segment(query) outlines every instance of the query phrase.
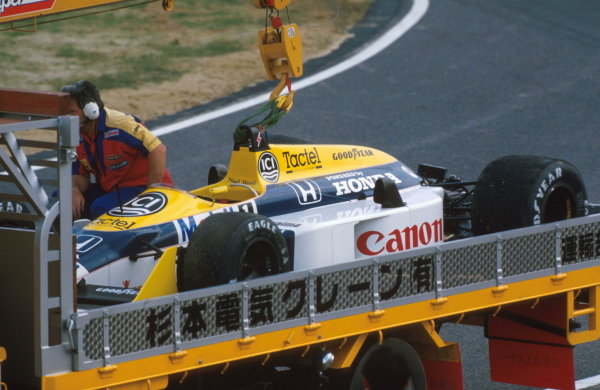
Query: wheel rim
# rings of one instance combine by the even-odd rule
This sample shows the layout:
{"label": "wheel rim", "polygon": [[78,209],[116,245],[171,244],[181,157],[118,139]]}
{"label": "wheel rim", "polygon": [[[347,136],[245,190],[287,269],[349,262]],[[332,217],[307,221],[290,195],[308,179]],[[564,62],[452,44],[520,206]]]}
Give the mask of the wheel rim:
{"label": "wheel rim", "polygon": [[238,280],[247,280],[256,278],[277,273],[278,271],[278,253],[276,249],[268,240],[261,238],[256,238],[250,242],[243,254],[239,274]]}
{"label": "wheel rim", "polygon": [[575,217],[576,201],[572,190],[565,186],[557,186],[550,189],[543,206],[542,223],[546,223],[551,222],[573,218]]}

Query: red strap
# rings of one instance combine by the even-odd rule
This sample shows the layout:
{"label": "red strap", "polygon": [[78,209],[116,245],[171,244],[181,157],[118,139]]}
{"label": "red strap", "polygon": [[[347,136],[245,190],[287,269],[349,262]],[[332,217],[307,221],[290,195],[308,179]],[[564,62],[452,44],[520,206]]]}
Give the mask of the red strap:
{"label": "red strap", "polygon": [[271,24],[273,28],[279,28],[282,26],[282,22],[280,18],[275,16],[274,16],[269,20],[271,20]]}

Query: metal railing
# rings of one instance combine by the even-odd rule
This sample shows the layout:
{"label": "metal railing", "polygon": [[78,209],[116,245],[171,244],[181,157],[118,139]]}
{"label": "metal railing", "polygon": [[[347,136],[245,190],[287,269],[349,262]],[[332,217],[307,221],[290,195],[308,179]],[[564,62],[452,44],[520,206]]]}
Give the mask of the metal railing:
{"label": "metal railing", "polygon": [[[78,118],[73,116],[51,117],[34,120],[26,115],[0,113],[3,120],[0,124],[0,202],[7,206],[0,211],[0,233],[3,249],[0,270],[10,275],[6,288],[15,293],[0,297],[2,311],[13,305],[33,308],[33,313],[24,310],[25,315],[12,317],[3,312],[3,323],[12,322],[12,328],[0,323],[0,331],[5,338],[1,341],[8,350],[18,350],[31,343],[31,335],[25,331],[33,325],[34,336],[33,343],[35,358],[34,367],[30,367],[31,355],[25,352],[24,368],[20,376],[42,376],[52,372],[70,370],[72,355],[69,349],[68,332],[63,326],[74,312],[74,298],[72,216],[71,164],[79,138]],[[56,142],[47,142],[19,139],[18,135],[34,129],[45,129],[55,133]],[[37,159],[38,153],[29,156],[23,151],[25,146],[38,148],[50,155],[49,159]],[[24,330],[11,335],[10,330],[20,329]],[[12,354],[11,359],[20,359],[16,354]]]}

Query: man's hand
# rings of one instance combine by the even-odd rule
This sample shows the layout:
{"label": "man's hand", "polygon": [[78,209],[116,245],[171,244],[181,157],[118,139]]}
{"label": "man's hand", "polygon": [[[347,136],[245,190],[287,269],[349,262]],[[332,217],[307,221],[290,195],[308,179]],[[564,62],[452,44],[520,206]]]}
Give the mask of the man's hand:
{"label": "man's hand", "polygon": [[148,154],[148,164],[149,168],[148,175],[148,186],[153,185],[151,184],[161,183],[164,177],[166,166],[166,148],[162,143],[153,150],[153,151]]}
{"label": "man's hand", "polygon": [[72,191],[73,216],[74,219],[80,219],[83,214],[85,205],[85,199],[83,195],[79,189],[74,187]]}
{"label": "man's hand", "polygon": [[90,185],[90,178],[77,174],[72,175],[72,181],[73,185],[72,192],[73,218],[76,219],[80,219],[83,215],[85,207],[85,199],[83,194],[86,192]]}

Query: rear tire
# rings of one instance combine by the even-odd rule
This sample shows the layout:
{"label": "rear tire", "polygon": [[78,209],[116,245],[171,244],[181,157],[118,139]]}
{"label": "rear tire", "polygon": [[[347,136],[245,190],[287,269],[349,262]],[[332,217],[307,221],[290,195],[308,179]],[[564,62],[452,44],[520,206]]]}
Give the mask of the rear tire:
{"label": "rear tire", "polygon": [[473,193],[472,214],[472,226],[474,235],[479,235],[582,216],[586,214],[585,202],[588,198],[583,180],[577,169],[571,164],[563,160],[534,156],[509,155],[495,160],[488,164],[482,172]]}
{"label": "rear tire", "polygon": [[288,270],[290,261],[286,242],[281,232],[275,223],[264,216],[242,212],[214,214],[203,220],[193,234],[190,240],[184,256],[180,256],[177,264],[178,286],[179,291],[184,291],[255,278],[279,273]]}
{"label": "rear tire", "polygon": [[[395,338],[389,338],[384,340],[382,344],[375,344],[370,346],[362,356],[355,369],[352,378],[350,390],[359,390],[363,389],[363,377],[369,379],[381,381],[376,388],[394,388],[403,389],[402,384],[397,382],[401,379],[408,377],[409,389],[418,390],[426,390],[427,388],[425,372],[419,356],[412,346],[401,339]],[[375,388],[375,383],[370,384]]]}

